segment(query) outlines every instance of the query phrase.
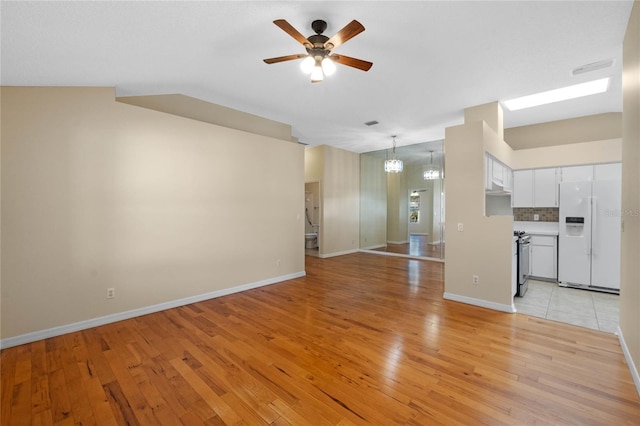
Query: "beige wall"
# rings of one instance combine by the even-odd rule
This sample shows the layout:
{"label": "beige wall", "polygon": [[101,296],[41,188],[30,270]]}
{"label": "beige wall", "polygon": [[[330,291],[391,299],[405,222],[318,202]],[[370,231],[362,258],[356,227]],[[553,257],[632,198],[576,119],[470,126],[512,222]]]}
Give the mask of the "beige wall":
{"label": "beige wall", "polygon": [[306,148],[304,152],[305,164],[305,182],[321,182],[324,176],[324,159],[325,145],[310,147]]}
{"label": "beige wall", "polygon": [[388,201],[387,206],[387,242],[395,244],[404,243],[408,241],[408,204],[407,181],[407,175],[405,171],[402,173],[387,173],[387,197]]}
{"label": "beige wall", "polygon": [[504,134],[505,141],[515,150],[536,148],[602,140],[621,139],[621,131],[622,113],[616,112],[607,113],[536,124],[505,129]]}
{"label": "beige wall", "polygon": [[[500,111],[490,112],[487,117],[491,127],[483,121],[470,121],[460,126],[447,128],[445,132],[445,167],[447,175],[445,181],[447,234],[446,239],[447,249],[445,267],[445,298],[456,300],[510,312],[513,308],[513,299],[511,293],[511,284],[512,216],[485,216],[484,163],[485,150],[507,165],[511,165],[511,150],[494,129],[502,127]],[[476,120],[485,114],[465,113],[465,117]],[[479,278],[479,285],[472,284],[472,276],[476,274]],[[501,108],[495,103],[490,106],[483,106],[479,109]],[[463,224],[463,231],[459,232],[457,228],[458,223]]]}
{"label": "beige wall", "polygon": [[512,168],[517,170],[520,169],[569,166],[585,164],[620,162],[622,158],[622,139],[611,139],[609,140],[595,141],[560,145],[556,146],[526,149],[514,150],[512,156]]}
{"label": "beige wall", "polygon": [[513,150],[513,156],[512,169],[522,169],[548,167],[556,167],[599,163],[620,162],[622,157],[621,120],[622,113],[607,113],[518,127],[504,130],[505,141]]}
{"label": "beige wall", "polygon": [[163,95],[129,96],[116,98],[117,101],[179,116],[193,119],[229,128],[293,142],[298,142],[291,135],[291,126],[289,125],[247,113],[180,94],[167,94]]}
{"label": "beige wall", "polygon": [[640,2],[635,1],[624,40],[623,55],[623,127],[622,136],[623,141],[622,170],[622,211],[626,213],[623,217],[623,230],[621,240],[621,266],[620,329],[627,346],[631,370],[635,372],[636,386],[640,394],[640,378],[638,374],[640,367],[640,203]]}
{"label": "beige wall", "polygon": [[[304,272],[304,181],[303,146],[291,143],[115,102],[113,88],[26,88],[2,87],[2,314],[1,335],[4,339],[257,282]],[[106,300],[106,288],[115,287],[116,298]]]}
{"label": "beige wall", "polygon": [[325,170],[323,184],[323,201],[324,221],[323,245],[320,255],[325,257],[357,251],[359,246],[360,188],[360,163],[359,154],[332,147],[325,146]]}
{"label": "beige wall", "polygon": [[360,196],[360,247],[364,249],[371,248],[377,248],[386,245],[387,237],[387,178],[384,169],[384,159],[368,155],[360,155],[361,178],[360,183],[361,187]]}
{"label": "beige wall", "polygon": [[359,232],[360,208],[360,161],[359,154],[328,146],[318,146],[305,149],[305,181],[310,182],[320,182],[320,203],[321,208],[319,228],[319,257],[328,257],[358,251],[360,236]]}

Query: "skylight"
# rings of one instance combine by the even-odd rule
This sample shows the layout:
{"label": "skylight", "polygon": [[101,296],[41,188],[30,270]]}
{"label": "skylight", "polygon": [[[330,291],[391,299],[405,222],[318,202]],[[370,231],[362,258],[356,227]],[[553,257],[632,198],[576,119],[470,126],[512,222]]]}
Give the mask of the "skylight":
{"label": "skylight", "polygon": [[609,83],[609,77],[552,90],[512,99],[504,102],[505,107],[511,111],[567,100],[605,92],[607,91]]}

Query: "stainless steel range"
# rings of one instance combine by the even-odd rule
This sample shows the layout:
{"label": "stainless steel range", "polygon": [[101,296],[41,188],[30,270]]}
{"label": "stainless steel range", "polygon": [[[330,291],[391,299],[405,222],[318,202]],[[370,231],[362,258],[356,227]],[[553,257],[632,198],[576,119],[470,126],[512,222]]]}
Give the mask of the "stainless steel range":
{"label": "stainless steel range", "polygon": [[517,291],[516,296],[523,297],[527,290],[528,286],[528,280],[530,272],[529,260],[530,258],[529,252],[530,246],[530,236],[524,231],[514,231],[514,236],[517,237]]}

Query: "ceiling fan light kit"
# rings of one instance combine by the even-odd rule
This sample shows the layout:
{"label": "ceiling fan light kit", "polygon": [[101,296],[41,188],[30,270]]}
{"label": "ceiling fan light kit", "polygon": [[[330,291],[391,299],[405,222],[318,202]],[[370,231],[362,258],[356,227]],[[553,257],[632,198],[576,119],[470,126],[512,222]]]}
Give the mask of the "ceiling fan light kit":
{"label": "ceiling fan light kit", "polygon": [[321,34],[327,29],[327,23],[322,20],[316,20],[312,22],[311,26],[315,33],[306,38],[284,19],[279,19],[272,22],[305,47],[307,54],[297,54],[264,59],[265,63],[270,64],[299,59],[303,59],[300,66],[302,71],[310,76],[312,83],[323,81],[325,76],[331,76],[336,70],[336,63],[348,66],[365,71],[369,70],[373,64],[367,61],[342,55],[332,54],[332,50],[365,30],[364,26],[354,19],[331,38]]}

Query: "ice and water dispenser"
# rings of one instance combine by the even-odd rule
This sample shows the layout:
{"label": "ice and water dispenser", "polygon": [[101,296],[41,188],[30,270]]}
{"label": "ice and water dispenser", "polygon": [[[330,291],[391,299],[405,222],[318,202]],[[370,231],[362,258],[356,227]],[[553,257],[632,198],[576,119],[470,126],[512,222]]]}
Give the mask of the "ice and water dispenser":
{"label": "ice and water dispenser", "polygon": [[574,217],[567,216],[565,219],[566,231],[566,235],[573,236],[581,236],[584,234],[584,230],[585,218],[581,217],[572,216]]}

